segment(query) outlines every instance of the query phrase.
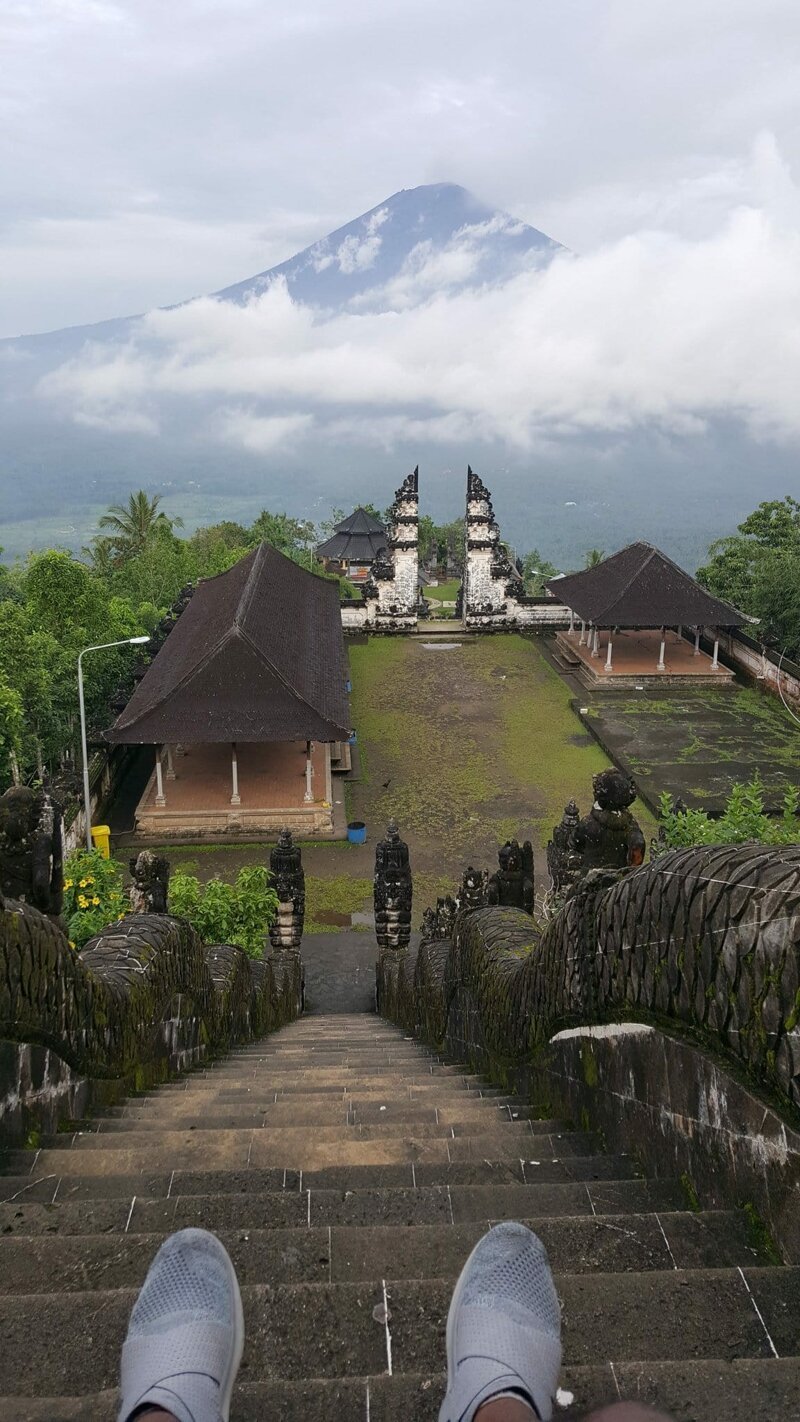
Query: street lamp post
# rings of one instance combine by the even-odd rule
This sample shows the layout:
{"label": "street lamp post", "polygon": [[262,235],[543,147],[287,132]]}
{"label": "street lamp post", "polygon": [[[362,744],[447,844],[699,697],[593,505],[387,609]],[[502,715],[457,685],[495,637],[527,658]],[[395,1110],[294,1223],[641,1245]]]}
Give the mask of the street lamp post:
{"label": "street lamp post", "polygon": [[87,850],[92,851],[91,822],[91,807],[84,693],[82,659],[87,653],[127,645],[135,645],[149,642],[150,638],[147,634],[88,647],[82,650],[78,658],[78,684],[81,730],[85,823]]}

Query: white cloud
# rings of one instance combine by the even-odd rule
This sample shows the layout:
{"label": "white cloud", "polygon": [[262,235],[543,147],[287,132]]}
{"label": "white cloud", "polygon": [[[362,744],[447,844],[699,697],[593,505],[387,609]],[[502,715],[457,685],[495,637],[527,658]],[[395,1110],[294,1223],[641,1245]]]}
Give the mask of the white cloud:
{"label": "white cloud", "polygon": [[647,229],[583,257],[559,254],[546,269],[525,270],[502,287],[431,291],[424,261],[401,309],[320,314],[295,301],[280,281],[244,307],[203,299],[176,310],[153,313],[141,322],[129,344],[109,361],[105,350],[90,347],[43,382],[42,392],[81,419],[106,419],[158,407],[163,422],[181,401],[239,443],[303,435],[310,427],[361,428],[381,443],[410,437],[456,443],[485,437],[528,449],[538,440],[584,432],[624,432],[646,424],[684,435],[719,415],[739,417],[760,438],[800,440],[800,237],[784,170],[776,214],[743,206],[701,241]]}
{"label": "white cloud", "polygon": [[246,409],[230,408],[221,412],[219,434],[223,441],[259,454],[271,453],[286,444],[309,432],[314,422],[313,415],[300,413],[281,416],[265,416],[256,414]]}

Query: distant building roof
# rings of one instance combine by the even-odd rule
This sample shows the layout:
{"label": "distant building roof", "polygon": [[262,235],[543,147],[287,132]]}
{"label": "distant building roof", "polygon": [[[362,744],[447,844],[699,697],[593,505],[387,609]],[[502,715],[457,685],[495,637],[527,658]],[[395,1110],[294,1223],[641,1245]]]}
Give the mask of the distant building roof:
{"label": "distant building roof", "polygon": [[739,626],[751,620],[730,604],[714,597],[674,562],[649,543],[636,542],[592,567],[581,572],[547,580],[547,587],[582,620],[603,627],[643,627],[705,625],[723,627]]}
{"label": "distant building roof", "polygon": [[372,564],[381,550],[387,546],[387,537],[384,525],[360,506],[347,518],[336,524],[333,536],[315,550],[319,559],[327,558],[357,564]]}
{"label": "distant building roof", "polygon": [[264,542],[226,572],[201,583],[106,738],[113,743],[139,744],[337,740],[348,734],[350,720],[345,686],[347,674],[337,585],[300,567]]}

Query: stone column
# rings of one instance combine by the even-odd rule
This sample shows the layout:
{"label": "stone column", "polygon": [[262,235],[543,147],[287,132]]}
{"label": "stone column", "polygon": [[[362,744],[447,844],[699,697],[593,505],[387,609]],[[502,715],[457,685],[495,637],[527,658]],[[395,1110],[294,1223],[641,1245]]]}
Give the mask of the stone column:
{"label": "stone column", "polygon": [[238,782],[238,760],[236,743],[231,743],[231,760],[232,790],[230,802],[233,805],[239,805],[241,801]]}
{"label": "stone column", "polygon": [[599,629],[595,626],[593,634],[591,656],[594,657],[599,657]]}
{"label": "stone column", "polygon": [[387,827],[386,837],[376,845],[374,882],[374,903],[376,936],[379,949],[406,949],[410,941],[412,898],[413,891],[408,846],[400,839],[398,825],[392,819]]}
{"label": "stone column", "polygon": [[166,778],[168,781],[176,779],[176,773],[174,768],[172,748],[169,744],[166,748],[167,758],[167,763]]}
{"label": "stone column", "polygon": [[665,671],[665,649],[666,643],[665,628],[661,627],[661,637],[659,653],[656,671]]}
{"label": "stone column", "polygon": [[269,928],[269,938],[273,949],[298,949],[302,940],[305,902],[305,886],[300,849],[294,845],[291,833],[287,827],[280,831],[279,841],[270,852],[270,869],[273,887],[277,895],[279,903],[276,916]]}
{"label": "stone column", "polygon": [[312,757],[312,743],[310,740],[306,742],[306,768],[305,772],[306,780],[306,787],[304,795],[304,803],[312,803],[314,799],[314,795],[312,787],[313,768]]}
{"label": "stone column", "polygon": [[331,754],[331,743],[324,743],[325,765],[325,800],[332,806],[333,802],[332,787]]}
{"label": "stone column", "polygon": [[155,750],[156,754],[155,766],[156,774],[156,794],[155,803],[157,807],[164,807],[166,803],[163,780],[161,754],[162,747],[156,746]]}
{"label": "stone column", "polygon": [[586,644],[586,624],[585,620],[581,620],[581,631],[579,641],[579,645],[582,646]]}
{"label": "stone column", "polygon": [[574,611],[570,607],[569,611],[570,619],[568,633],[570,636],[574,634]]}
{"label": "stone column", "polygon": [[711,669],[715,671],[719,669],[719,662],[718,658],[719,646],[719,637],[718,632],[715,632]]}
{"label": "stone column", "polygon": [[700,656],[700,649],[701,627],[697,626],[695,630],[694,651],[693,656]]}
{"label": "stone column", "polygon": [[605,663],[605,672],[612,672],[612,651],[613,647],[612,636],[612,632],[609,631],[606,660]]}

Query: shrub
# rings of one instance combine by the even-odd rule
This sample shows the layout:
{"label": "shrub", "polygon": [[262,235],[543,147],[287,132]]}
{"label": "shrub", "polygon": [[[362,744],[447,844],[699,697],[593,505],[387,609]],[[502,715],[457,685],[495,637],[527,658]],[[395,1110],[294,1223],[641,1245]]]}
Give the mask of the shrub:
{"label": "shrub", "polygon": [[268,928],[278,908],[277,896],[269,884],[269,874],[266,868],[256,866],[241,868],[234,884],[228,884],[216,877],[203,885],[194,875],[178,873],[172,876],[169,891],[169,912],[188,920],[206,943],[229,943],[241,947],[250,957],[259,958],[263,955]]}
{"label": "shrub", "polygon": [[76,850],[68,857],[65,864],[64,893],[64,915],[68,924],[68,935],[73,947],[80,948],[92,937],[111,923],[120,919],[130,912],[130,903],[123,889],[123,865],[112,859],[105,859],[99,851]]}
{"label": "shrub", "polygon": [[722,815],[714,819],[703,810],[677,810],[670,794],[666,791],[660,798],[660,837],[654,848],[655,853],[668,848],[752,842],[767,844],[784,844],[800,841],[800,788],[792,785],[787,787],[783,797],[781,814],[774,816],[767,814],[764,807],[764,787],[757,773],[750,782],[734,784]]}

